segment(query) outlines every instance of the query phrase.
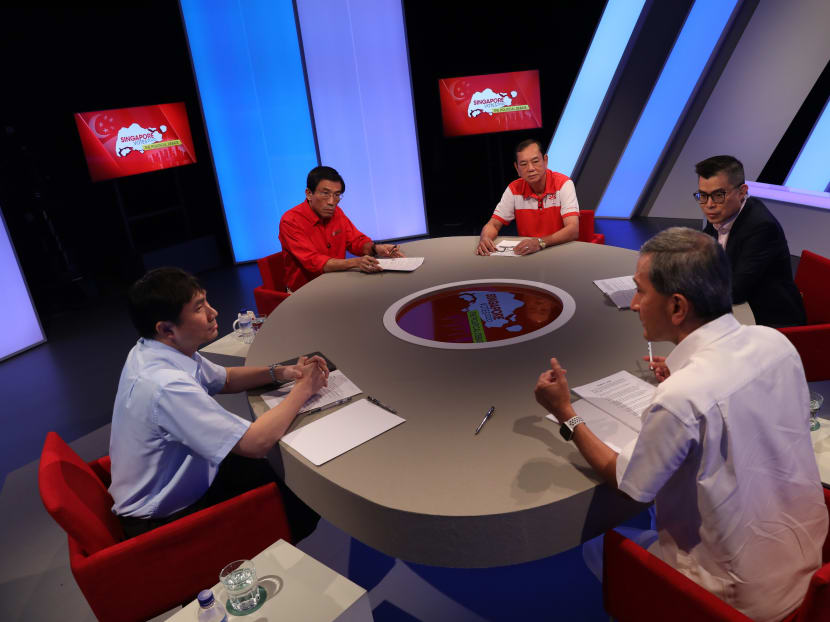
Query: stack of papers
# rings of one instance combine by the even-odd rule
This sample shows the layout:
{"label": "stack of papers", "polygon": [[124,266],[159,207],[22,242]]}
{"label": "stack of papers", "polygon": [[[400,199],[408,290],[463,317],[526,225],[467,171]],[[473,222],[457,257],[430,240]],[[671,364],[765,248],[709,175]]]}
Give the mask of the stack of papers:
{"label": "stack of papers", "polygon": [[501,240],[496,246],[497,251],[490,254],[490,256],[515,257],[517,256],[514,250],[521,240]]}
{"label": "stack of papers", "polygon": [[[642,425],[642,415],[653,401],[657,388],[626,371],[621,371],[607,377],[588,384],[573,388],[573,391],[583,399],[573,403],[573,407],[577,414],[583,417],[596,435],[613,450],[619,453],[621,449],[637,438]],[[557,421],[553,415],[548,415],[549,420]]]}
{"label": "stack of papers", "polygon": [[[327,386],[322,388],[319,392],[311,396],[299,411],[299,415],[314,410],[319,410],[361,393],[360,389],[339,370],[334,370],[329,375]],[[295,385],[293,381],[283,385],[278,389],[265,393],[261,396],[269,408],[273,408],[282,402]]]}
{"label": "stack of papers", "polygon": [[632,276],[619,277],[599,280],[594,280],[594,282],[615,304],[619,309],[629,308],[636,291],[636,285]]}
{"label": "stack of papers", "polygon": [[397,271],[403,271],[410,272],[415,270],[420,267],[424,260],[424,257],[403,257],[401,258],[378,258],[378,262],[382,270]]}

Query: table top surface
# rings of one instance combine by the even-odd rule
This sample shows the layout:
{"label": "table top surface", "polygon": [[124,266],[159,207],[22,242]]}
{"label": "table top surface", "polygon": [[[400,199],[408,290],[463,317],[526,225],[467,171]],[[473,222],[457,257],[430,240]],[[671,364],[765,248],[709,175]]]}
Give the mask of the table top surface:
{"label": "table top surface", "polygon": [[[633,274],[638,253],[620,248],[574,242],[523,257],[479,257],[473,253],[477,237],[458,237],[417,241],[402,245],[407,256],[427,258],[416,272],[367,274],[352,272],[323,274],[289,297],[269,317],[249,350],[248,365],[261,365],[320,350],[364,391],[396,409],[407,422],[317,468],[282,443],[271,461],[296,493],[331,522],[380,551],[412,561],[445,566],[492,566],[536,559],[569,549],[640,511],[642,507],[603,485],[572,444],[564,441],[533,397],[533,385],[554,355],[566,366],[572,387],[624,369],[643,377],[650,375],[640,357],[648,352],[637,313],[617,309],[596,287],[592,280]],[[447,283],[478,279],[520,279],[544,283],[565,290],[575,301],[575,315],[561,327],[535,340],[482,350],[444,350],[409,343],[389,333],[382,324],[384,312],[398,300],[417,291]],[[495,406],[495,413],[478,436],[473,433],[489,406]],[[250,397],[256,415],[267,410],[260,397]],[[299,417],[292,430],[327,414]],[[671,344],[655,344],[655,354],[667,354]]]}

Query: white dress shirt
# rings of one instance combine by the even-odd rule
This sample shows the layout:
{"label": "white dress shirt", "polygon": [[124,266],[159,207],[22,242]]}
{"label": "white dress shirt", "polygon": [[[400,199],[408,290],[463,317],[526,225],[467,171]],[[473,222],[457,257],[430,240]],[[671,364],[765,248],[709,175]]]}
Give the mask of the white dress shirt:
{"label": "white dress shirt", "polygon": [[225,410],[211,396],[223,389],[226,379],[226,370],[195,353],[193,359],[156,340],[142,338],[130,351],[121,374],[113,412],[110,446],[112,466],[112,483],[109,490],[115,501],[113,513],[140,518],[162,518],[191,505],[208,491],[222,461],[248,429],[251,423]]}
{"label": "white dress shirt", "polygon": [[649,550],[709,591],[755,620],[778,620],[800,604],[812,575],[821,566],[821,550],[829,525],[808,425],[809,393],[799,355],[787,339],[775,329],[759,326],[741,326],[730,313],[702,326],[680,342],[666,360],[672,375],[658,386],[653,404],[644,415],[639,440],[621,453],[616,466],[619,488],[640,502],[656,501],[658,540]]}

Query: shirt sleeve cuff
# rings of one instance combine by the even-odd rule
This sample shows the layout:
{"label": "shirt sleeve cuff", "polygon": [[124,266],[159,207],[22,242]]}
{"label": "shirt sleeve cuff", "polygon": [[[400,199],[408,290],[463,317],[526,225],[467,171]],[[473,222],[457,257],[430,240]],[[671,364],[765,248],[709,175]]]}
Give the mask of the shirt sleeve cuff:
{"label": "shirt sleeve cuff", "polygon": [[492,218],[498,221],[504,225],[509,225],[510,221],[506,220],[500,216],[494,213],[492,216]]}

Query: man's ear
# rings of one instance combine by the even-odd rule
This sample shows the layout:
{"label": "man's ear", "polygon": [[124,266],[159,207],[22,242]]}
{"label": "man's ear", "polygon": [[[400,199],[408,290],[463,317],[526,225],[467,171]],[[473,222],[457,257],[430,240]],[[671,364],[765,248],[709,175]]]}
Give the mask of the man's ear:
{"label": "man's ear", "polygon": [[681,294],[676,293],[671,295],[669,299],[672,324],[675,326],[680,326],[688,317],[690,309],[690,304],[687,298]]}
{"label": "man's ear", "polygon": [[169,321],[158,321],[155,325],[156,336],[164,338],[165,337],[174,337],[174,323]]}
{"label": "man's ear", "polygon": [[305,193],[306,198],[309,202],[312,197],[313,193],[310,189],[306,188]]}

